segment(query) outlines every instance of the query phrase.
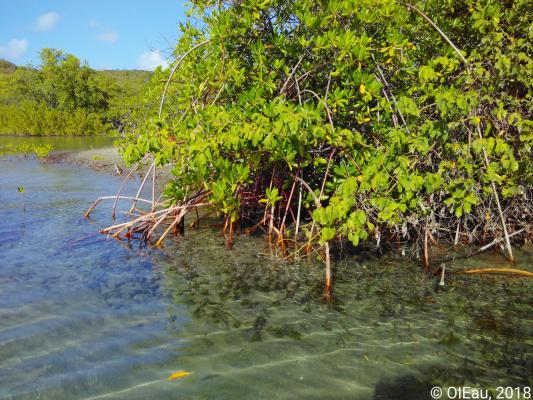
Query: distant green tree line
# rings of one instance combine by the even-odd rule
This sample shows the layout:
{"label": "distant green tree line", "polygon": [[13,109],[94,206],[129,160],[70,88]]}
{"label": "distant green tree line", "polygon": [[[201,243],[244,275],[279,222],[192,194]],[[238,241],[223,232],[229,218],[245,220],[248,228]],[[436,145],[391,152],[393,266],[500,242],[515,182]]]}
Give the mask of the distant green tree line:
{"label": "distant green tree line", "polygon": [[122,128],[123,120],[127,117],[131,118],[132,109],[136,106],[135,98],[149,78],[150,73],[145,71],[96,71],[71,54],[67,54],[55,49],[43,49],[40,54],[40,64],[39,68],[19,67],[3,60],[0,64],[0,134],[54,135],[103,135]]}

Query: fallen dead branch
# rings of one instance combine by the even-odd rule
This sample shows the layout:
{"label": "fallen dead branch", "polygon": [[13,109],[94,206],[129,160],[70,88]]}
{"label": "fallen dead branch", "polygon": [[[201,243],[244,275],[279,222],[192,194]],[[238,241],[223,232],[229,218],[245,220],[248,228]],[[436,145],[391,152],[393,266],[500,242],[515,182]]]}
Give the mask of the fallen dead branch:
{"label": "fallen dead branch", "polygon": [[[491,248],[501,242],[506,240],[505,236],[494,240],[475,251],[465,255],[455,256],[448,257],[439,261],[440,263],[444,262],[453,261],[459,259],[464,259],[472,257],[481,253]],[[508,235],[508,238],[510,238],[525,232],[527,231],[527,228],[522,228]]]}
{"label": "fallen dead branch", "polygon": [[[85,218],[89,218],[89,217],[92,212],[101,201],[106,200],[110,200],[112,199],[116,201],[116,200],[120,199],[127,200],[131,200],[137,202],[141,202],[151,204],[153,202],[142,198],[129,196],[122,196],[116,195],[114,196],[103,196],[98,198],[89,208],[84,214]],[[115,211],[115,205],[114,203],[112,214],[112,215],[114,219]],[[162,204],[164,203],[160,203],[158,204]]]}
{"label": "fallen dead branch", "polygon": [[519,269],[509,268],[482,268],[480,269],[471,269],[460,271],[456,271],[452,273],[457,274],[468,274],[472,275],[483,274],[500,274],[515,275],[524,277],[533,278],[533,272],[528,271]]}

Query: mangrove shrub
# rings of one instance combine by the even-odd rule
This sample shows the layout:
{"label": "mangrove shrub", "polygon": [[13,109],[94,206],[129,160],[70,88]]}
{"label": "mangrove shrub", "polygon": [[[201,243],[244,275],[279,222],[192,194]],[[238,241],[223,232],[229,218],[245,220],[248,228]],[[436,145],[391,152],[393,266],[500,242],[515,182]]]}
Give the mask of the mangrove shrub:
{"label": "mangrove shrub", "polygon": [[[487,242],[531,225],[531,144],[532,32],[528,1],[430,0],[413,4],[395,0],[264,0],[224,1],[194,0],[174,53],[180,62],[168,88],[160,117],[160,99],[171,70],[157,70],[144,97],[145,110],[153,117],[129,133],[121,149],[126,160],[134,163],[150,153],[158,165],[172,164],[172,175],[165,192],[175,205],[204,192],[211,206],[225,216],[227,228],[237,221],[246,224],[262,223],[286,250],[290,237],[301,243],[325,245],[336,240],[346,240],[357,246],[372,240],[380,247],[410,242],[414,254],[422,255],[422,249],[437,238],[468,243]],[[516,241],[525,240],[527,231],[511,237]]]}

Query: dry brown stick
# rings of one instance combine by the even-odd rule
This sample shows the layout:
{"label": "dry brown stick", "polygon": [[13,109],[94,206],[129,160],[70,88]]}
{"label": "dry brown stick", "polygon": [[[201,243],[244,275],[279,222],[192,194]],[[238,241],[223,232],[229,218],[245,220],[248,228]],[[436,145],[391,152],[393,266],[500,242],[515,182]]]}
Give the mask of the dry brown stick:
{"label": "dry brown stick", "polygon": [[225,214],[224,219],[223,234],[225,237],[226,233],[229,219],[228,218],[228,216],[229,214]]}
{"label": "dry brown stick", "polygon": [[[325,255],[325,278],[324,299],[329,302],[332,298],[331,272],[331,267],[330,252],[329,243],[327,240],[324,245]],[[304,180],[297,176],[292,176],[297,180],[302,183],[309,192],[313,198],[315,202],[317,209],[322,207],[320,200],[314,193],[310,186]]]}
{"label": "dry brown stick", "polygon": [[162,235],[157,241],[155,245],[156,247],[160,245],[163,240],[166,236],[172,229],[176,224],[180,222],[183,217],[186,213],[185,209],[184,211],[183,209],[176,217],[175,219],[164,232]]}
{"label": "dry brown stick", "polygon": [[[307,246],[307,243],[302,245],[296,246],[296,250],[293,252],[284,257],[284,259],[287,259],[299,254],[303,248]],[[313,240],[318,238],[320,235],[320,233],[318,233],[313,239]],[[297,245],[299,244],[296,240],[291,241]],[[320,255],[313,247],[312,251],[313,251],[319,255]]]}
{"label": "dry brown stick", "polygon": [[230,249],[233,247],[233,222],[231,218],[231,215],[228,215],[229,225],[229,239],[226,244],[227,248]]}
{"label": "dry brown stick", "polygon": [[[389,104],[389,108],[392,112],[392,119],[394,127],[397,128],[398,126],[398,122],[396,114],[393,109],[391,105]],[[387,101],[388,102],[390,103],[390,100],[388,96],[387,92],[383,87],[382,89],[383,95],[384,95]],[[378,76],[374,74],[374,75],[378,81],[378,82],[382,82],[381,81]]]}
{"label": "dry brown stick", "polygon": [[[327,99],[329,92],[331,83],[332,75],[333,70],[330,70],[328,77],[328,80],[324,97],[324,100],[327,101]],[[296,82],[297,84],[297,81]]]}
{"label": "dry brown stick", "polygon": [[457,246],[459,242],[460,232],[460,226],[461,218],[459,218],[457,225],[455,237],[454,242],[454,246]]}
{"label": "dry brown stick", "polygon": [[133,200],[143,202],[150,204],[152,203],[151,201],[137,197],[125,196],[120,196],[116,195],[114,196],[103,196],[98,198],[89,208],[84,214],[85,218],[89,218],[90,215],[94,209],[101,201],[106,200],[114,199],[115,200],[122,199],[129,200]]}
{"label": "dry brown stick", "polygon": [[150,229],[147,234],[146,238],[149,239],[153,233],[157,228],[165,219],[169,217],[169,215],[173,212],[175,212],[175,210],[171,210],[166,213],[162,214],[156,221]]}
{"label": "dry brown stick", "polygon": [[[151,171],[155,166],[155,159],[151,164],[142,181],[140,186],[139,187],[135,197],[139,197],[146,182],[148,177],[149,176]],[[136,204],[136,201],[134,200],[130,208],[129,212],[130,214],[133,210]]]}
{"label": "dry brown stick", "polygon": [[115,234],[121,232],[126,229],[132,228],[137,224],[143,224],[153,219],[157,215],[163,213],[166,215],[170,211],[167,209],[163,210],[160,210],[157,212],[145,214],[139,217],[129,221],[120,224],[116,224],[112,226],[105,228],[100,231],[102,233],[106,233],[111,234],[112,231],[115,231]]}
{"label": "dry brown stick", "polygon": [[271,205],[270,212],[269,229],[268,233],[269,239],[269,243],[273,242],[272,241],[272,232],[274,231],[274,227],[275,209],[275,203],[272,203]]}
{"label": "dry brown stick", "polygon": [[265,221],[265,218],[264,218],[258,222],[258,223],[251,227],[246,229],[245,232],[245,233],[249,234],[253,233],[256,229],[260,227],[260,225],[264,225]]}
{"label": "dry brown stick", "polygon": [[295,180],[297,180],[308,190],[312,197],[317,207],[318,208],[322,207],[321,203],[319,199],[313,191],[307,182],[306,182],[301,178],[297,176],[293,175],[292,175]]}
{"label": "dry brown stick", "polygon": [[330,109],[326,102],[322,99],[320,97],[317,93],[311,90],[307,89],[304,89],[300,92],[306,92],[311,93],[314,97],[318,99],[318,101],[324,105],[333,134],[335,130]]}
{"label": "dry brown stick", "polygon": [[325,264],[326,266],[325,277],[324,300],[328,301],[328,302],[332,300],[332,294],[331,271],[331,267],[330,254],[329,243],[327,240],[324,245],[325,251]]}
{"label": "dry brown stick", "polygon": [[[149,239],[153,233],[162,222],[167,218],[168,218],[169,214],[176,211],[175,207],[174,209],[170,209],[170,211],[162,216],[158,218],[158,219],[154,224],[150,230],[147,235],[147,239]],[[196,204],[192,204],[188,205],[188,204],[185,205],[191,208],[194,207],[196,211],[197,215],[198,215],[197,207],[205,205],[208,203],[198,203]]]}
{"label": "dry brown stick", "polygon": [[430,243],[436,246],[438,246],[440,247],[437,240],[436,240],[431,231],[431,229],[429,229],[428,234],[428,236]]}
{"label": "dry brown stick", "polygon": [[131,232],[134,232],[145,231],[143,230],[149,226],[149,225],[150,220],[148,219],[142,221],[137,225],[128,225],[118,228],[112,235],[110,231],[108,234],[114,237],[119,238],[121,233],[125,230],[127,230]]}
{"label": "dry brown stick", "polygon": [[420,15],[434,27],[438,32],[450,45],[459,56],[464,63],[467,67],[469,66],[467,61],[460,51],[455,45],[441,29],[424,13],[418,9],[418,8],[411,4],[408,4],[407,7],[412,9],[418,13]]}
{"label": "dry brown stick", "polygon": [[159,111],[157,116],[161,117],[163,106],[171,79],[172,79],[177,69],[184,59],[192,52],[198,48],[210,42],[212,40],[206,40],[194,46],[182,55],[176,63],[171,71],[164,88],[160,103]]}
{"label": "dry brown stick", "polygon": [[156,166],[154,162],[154,167],[152,171],[152,211],[154,211],[155,207],[155,194],[156,176]]}
{"label": "dry brown stick", "polygon": [[295,84],[297,91],[297,93],[300,107],[302,104],[302,100],[300,88],[298,82],[298,80],[295,76],[294,82],[295,80]]}
{"label": "dry brown stick", "polygon": [[[169,214],[176,211],[176,209],[172,208],[169,212],[164,214],[160,217],[158,219],[154,224],[150,230],[147,235],[147,239],[149,239],[153,233],[162,222],[167,218],[168,218]],[[198,214],[197,207],[202,206],[208,204],[206,203],[200,203],[196,204],[189,204],[191,205],[185,204],[192,208],[193,206],[196,210],[197,216]]]}
{"label": "dry brown stick", "polygon": [[[438,262],[442,262],[455,261],[459,259],[464,259],[472,257],[486,250],[500,242],[505,240],[505,238],[499,238],[494,240],[488,244],[473,252],[465,255],[458,256],[454,255],[441,260]],[[523,228],[510,234],[509,237],[510,238],[523,232],[526,231],[526,228]]]}
{"label": "dry brown stick", "polygon": [[[280,230],[281,235],[283,235],[284,228],[286,219],[292,198],[296,182],[293,182],[286,206],[284,215],[280,225],[279,232]],[[283,240],[283,237],[278,237],[278,242]]]}
{"label": "dry brown stick", "polygon": [[372,54],[371,56],[378,70],[383,81],[384,87],[387,87],[390,91],[391,96],[393,100],[393,102],[403,123],[409,133],[409,131],[406,121],[398,105],[395,97],[379,65]]}
{"label": "dry brown stick", "polygon": [[428,239],[428,224],[426,220],[426,224],[424,230],[424,265],[427,272],[429,269],[429,258]]}
{"label": "dry brown stick", "polygon": [[[500,238],[496,239],[490,243],[480,248],[477,252],[481,252],[484,251],[498,243],[505,240],[505,238]],[[523,232],[527,229],[523,228],[519,230],[512,233],[513,234],[508,235],[508,238],[510,238]]]}
{"label": "dry brown stick", "polygon": [[[122,182],[117,193],[115,201],[112,208],[112,218],[115,219],[115,215],[116,207],[119,197],[126,182],[130,177],[135,170],[139,167],[140,163],[136,163],[130,170],[125,178]],[[145,160],[146,156],[140,161],[142,162]]]}
{"label": "dry brown stick", "polygon": [[300,221],[301,212],[302,198],[302,190],[301,185],[300,183],[299,190],[299,195],[298,206],[296,222],[295,233],[295,240],[297,240],[298,235],[299,231]]}
{"label": "dry brown stick", "polygon": [[472,269],[452,272],[455,274],[485,274],[489,273],[504,274],[509,274],[522,276],[526,277],[533,278],[533,272],[523,270],[519,269],[505,268],[483,268],[479,269]]}
{"label": "dry brown stick", "polygon": [[302,55],[299,59],[296,65],[294,66],[289,75],[285,81],[279,93],[279,95],[283,94],[284,90],[285,90],[288,83],[289,82],[296,71],[304,56]]}
{"label": "dry brown stick", "polygon": [[[504,217],[500,202],[499,197],[495,183],[493,179],[490,179],[492,188],[499,214],[504,234],[507,250],[510,260],[514,262],[514,258],[510,241],[509,236],[506,225],[505,217]],[[489,168],[490,164],[487,154],[484,148],[482,150],[487,169]],[[480,126],[481,125],[477,124],[477,129],[480,139],[483,139],[483,137]]]}
{"label": "dry brown stick", "polygon": [[[274,210],[274,208],[271,204],[271,209],[270,213],[268,237],[269,243],[271,243],[273,226]],[[272,188],[275,176],[276,170],[276,166],[274,165],[273,169],[269,186],[269,190],[272,190]],[[268,203],[265,204],[265,209],[263,218],[266,222],[266,217],[268,210]],[[225,228],[224,231],[225,233]]]}
{"label": "dry brown stick", "polygon": [[[101,230],[102,233],[106,233],[124,226],[128,225],[132,226],[136,223],[144,220],[152,218],[157,215],[171,211],[175,211],[185,209],[192,207],[191,205],[186,205],[182,206],[176,206],[170,207],[166,209],[155,211],[151,213],[146,214],[139,217],[130,221],[118,224],[105,228]],[[209,203],[202,203],[200,204],[196,204],[196,206],[205,205]]]}
{"label": "dry brown stick", "polygon": [[[99,231],[100,233],[109,235],[113,235],[126,229],[130,229],[135,226],[136,223],[144,223],[145,219],[144,216],[136,219],[132,221],[127,222],[127,223],[118,224],[112,227],[105,228]],[[114,231],[115,233],[112,232]]]}

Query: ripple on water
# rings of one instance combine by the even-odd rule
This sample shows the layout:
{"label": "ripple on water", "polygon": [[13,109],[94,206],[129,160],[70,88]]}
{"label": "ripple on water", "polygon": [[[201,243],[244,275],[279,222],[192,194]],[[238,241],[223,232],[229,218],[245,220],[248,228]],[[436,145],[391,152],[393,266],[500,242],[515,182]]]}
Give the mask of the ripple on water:
{"label": "ripple on water", "polygon": [[[97,210],[91,222],[81,219],[82,212],[96,196],[118,186],[120,179],[69,166],[43,166],[31,159],[14,163],[0,162],[0,253],[0,398],[87,399],[252,399],[427,399],[428,388],[435,384],[468,384],[486,387],[502,384],[527,384],[532,369],[532,328],[533,306],[530,281],[504,278],[457,277],[449,280],[444,289],[437,291],[434,278],[423,275],[417,265],[400,258],[358,254],[335,263],[335,303],[329,306],[320,302],[322,275],[321,263],[304,261],[284,263],[269,255],[262,239],[239,236],[232,252],[224,249],[222,236],[210,229],[188,230],[184,237],[167,241],[165,252],[142,249],[95,234],[101,221],[108,221],[108,205]],[[487,258],[465,261],[470,266],[486,265],[500,260],[493,253]],[[189,370],[192,374],[178,381],[166,381],[167,375],[178,370]],[[531,268],[531,253],[521,252],[518,267]],[[23,196],[15,189],[22,184],[27,188]]]}

